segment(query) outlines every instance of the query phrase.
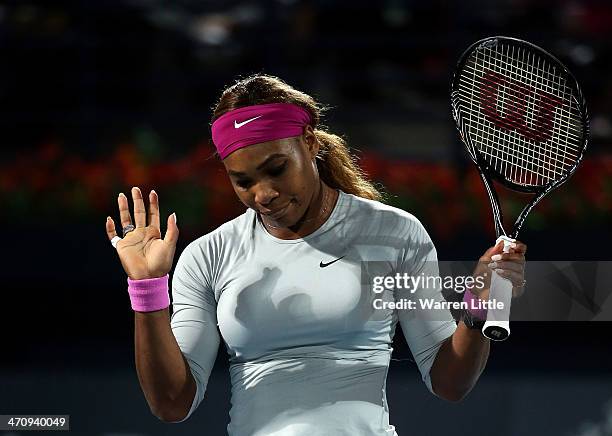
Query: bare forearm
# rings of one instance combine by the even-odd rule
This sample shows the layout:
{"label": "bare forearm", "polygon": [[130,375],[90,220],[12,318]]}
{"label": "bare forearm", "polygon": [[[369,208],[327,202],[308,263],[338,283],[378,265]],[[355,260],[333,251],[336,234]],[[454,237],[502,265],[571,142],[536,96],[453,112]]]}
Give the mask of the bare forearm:
{"label": "bare forearm", "polygon": [[460,401],[473,388],[485,367],[490,349],[490,341],[482,335],[481,331],[477,329],[468,329],[461,320],[455,332],[441,347],[437,355],[431,370],[430,375],[434,392],[443,398],[453,401]]}
{"label": "bare forearm", "polygon": [[195,380],[173,334],[171,329],[168,309],[144,313],[135,312],[135,358],[137,372],[140,384],[146,399],[153,413],[164,421],[177,421],[185,417],[189,410],[196,392]]}

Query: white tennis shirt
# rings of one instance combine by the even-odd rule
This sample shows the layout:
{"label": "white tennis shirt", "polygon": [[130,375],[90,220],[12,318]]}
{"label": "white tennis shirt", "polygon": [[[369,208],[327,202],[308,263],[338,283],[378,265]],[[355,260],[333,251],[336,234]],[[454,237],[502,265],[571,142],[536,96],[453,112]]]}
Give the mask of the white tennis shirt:
{"label": "white tennis shirt", "polygon": [[[172,281],[173,310],[171,328],[196,380],[197,390],[188,418],[203,400],[221,337],[229,354],[231,385],[230,436],[353,436],[394,435],[394,426],[389,424],[389,411],[386,399],[386,379],[392,351],[392,341],[398,319],[426,386],[432,391],[429,372],[441,343],[455,332],[456,324],[450,313],[441,320],[439,311],[374,309],[374,298],[399,299],[405,291],[393,290],[377,294],[372,292],[369,278],[375,268],[380,273],[437,274],[436,250],[422,224],[412,215],[402,210],[340,191],[338,200],[328,220],[313,233],[301,239],[283,240],[269,234],[252,209],[189,244],[179,257]],[[444,301],[439,289],[427,289],[427,296]],[[375,267],[365,267],[362,261],[378,261]]]}

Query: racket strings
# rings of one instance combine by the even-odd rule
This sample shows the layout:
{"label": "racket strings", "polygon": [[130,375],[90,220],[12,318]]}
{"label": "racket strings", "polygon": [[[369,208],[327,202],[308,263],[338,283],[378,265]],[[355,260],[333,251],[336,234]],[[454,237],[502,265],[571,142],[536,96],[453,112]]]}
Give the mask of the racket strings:
{"label": "racket strings", "polygon": [[[501,92],[497,94],[498,110],[503,113],[505,111],[518,111],[524,109],[516,98],[513,98],[505,92]],[[579,125],[573,126],[571,123],[574,119],[567,115],[566,111],[560,111],[559,116],[565,119],[569,123],[569,135],[577,139],[579,139],[582,132]],[[536,104],[533,102],[537,100],[528,95],[526,113],[533,113],[535,110]],[[477,96],[480,100],[484,98],[484,94],[479,91],[475,91],[468,95],[464,90],[460,90],[460,93],[465,97]],[[497,89],[493,86],[483,81],[482,88],[489,90]],[[545,126],[536,119],[534,119],[531,124],[535,127],[543,127]],[[517,127],[515,120],[511,119],[506,121],[509,127]],[[549,109],[557,107],[549,103],[539,104]],[[460,80],[465,83],[465,81],[462,77]],[[466,84],[469,86],[472,84],[468,83]],[[469,67],[465,68],[469,71]]]}
{"label": "racket strings", "polygon": [[[543,180],[542,184],[549,180],[555,179],[563,175],[564,168],[571,167],[578,155],[570,152],[560,153],[553,149],[547,149],[534,142],[531,149],[521,141],[516,141],[513,135],[508,133],[498,133],[493,135],[490,130],[485,129],[480,125],[473,125],[470,133],[475,142],[486,145],[495,144],[491,147],[483,147],[478,150],[488,158],[496,170],[503,170],[504,175],[508,178],[508,169],[515,165],[513,176],[516,176],[516,169],[534,172],[520,175],[524,177],[513,177],[523,183],[526,179],[531,184],[538,184],[534,177],[527,178],[527,176],[537,175]],[[509,178],[514,181],[512,177]]]}
{"label": "racket strings", "polygon": [[[512,140],[507,140],[508,145],[504,144],[498,144],[494,150],[490,151],[485,148],[480,150],[480,153],[489,157],[497,164],[514,165],[518,168],[527,171],[531,171],[535,174],[543,178],[550,178],[551,172],[557,177],[562,175],[563,168],[575,161],[562,161],[549,155],[544,151],[537,152],[528,150],[523,150],[525,156],[531,152],[528,160],[525,159],[513,160],[516,154],[515,147],[512,146]],[[486,132],[473,131],[472,133],[476,138],[484,143],[492,140],[485,136]],[[519,147],[524,147],[520,144],[514,144]],[[498,165],[495,169],[499,169]],[[493,138],[497,140],[500,138]]]}
{"label": "racket strings", "polygon": [[[533,183],[533,175],[546,179],[560,176],[564,169],[558,165],[556,159],[541,159],[537,159],[533,152],[530,157],[528,147],[520,147],[521,142],[515,140],[518,138],[506,134],[505,138],[516,147],[504,147],[505,143],[497,141],[501,147],[497,149],[493,147],[489,147],[490,149],[486,155],[491,158],[497,170],[502,170],[504,176],[512,180],[517,178],[517,172],[519,176],[530,175]],[[480,63],[484,74],[484,66],[491,68],[495,68],[502,64],[498,58],[495,63],[487,62]],[[501,61],[506,61],[509,67],[511,79],[514,72],[517,71],[516,66],[502,57]],[[505,121],[508,119],[518,122],[511,117],[500,116],[499,119]],[[519,102],[523,105],[522,111],[526,112],[527,105],[523,102]],[[526,124],[533,120],[533,116],[531,120],[527,119],[519,120]],[[506,109],[506,113],[511,114],[511,108],[502,108],[502,110]],[[536,125],[535,128],[540,129],[545,126]],[[498,122],[498,127],[502,127],[505,125]],[[497,106],[497,101],[492,103]],[[532,116],[536,111],[531,111]],[[501,91],[507,90],[502,87]],[[474,65],[479,65],[476,61]],[[512,91],[508,92],[512,96]],[[516,153],[511,152],[515,149]],[[497,111],[497,107],[493,109]],[[536,137],[532,139],[540,139]],[[506,128],[506,131],[511,130]],[[528,172],[532,170],[531,174]]]}
{"label": "racket strings", "polygon": [[[550,164],[561,169],[568,165],[571,165],[578,157],[579,151],[571,147],[567,147],[561,152],[557,149],[551,148],[549,149],[536,143],[530,148],[521,142],[514,141],[510,135],[506,135],[507,143],[501,143],[497,144],[498,148],[502,151],[510,153],[519,152],[529,156],[536,161],[544,165],[549,158]],[[474,127],[470,133],[485,143],[499,139],[498,137],[490,138],[490,132],[477,127]],[[517,150],[511,147],[515,146]],[[486,150],[484,147],[481,151]],[[499,136],[504,135],[499,133]]]}
{"label": "racket strings", "polygon": [[[535,101],[538,101],[537,96],[540,103],[537,107],[541,107],[548,110],[553,110],[560,106],[554,104],[552,99],[545,94],[539,94],[532,93],[526,95],[524,104],[511,93],[507,92],[504,86],[497,93],[498,110],[501,112],[508,111],[524,111],[530,115],[537,113]],[[578,128],[572,128],[571,122],[574,120],[572,113],[565,109],[565,106],[561,106],[558,115],[567,122],[570,123],[570,128],[579,133],[582,131]],[[483,79],[481,82],[481,88],[487,93],[497,91],[495,84],[490,80]],[[483,93],[478,90],[474,90],[474,94],[482,100],[487,94]],[[481,72],[487,73],[488,69],[480,69],[474,68],[474,73]],[[467,83],[463,77],[462,80],[467,87],[474,86],[471,81]],[[531,123],[537,126],[538,120],[532,118]],[[468,72],[472,69],[470,65],[465,65]],[[570,90],[570,96],[573,98]]]}
{"label": "racket strings", "polygon": [[[539,89],[545,88],[547,92],[553,91],[552,86],[548,83],[546,81],[550,82],[551,79],[550,74],[550,63],[548,66],[548,70],[539,67],[542,63],[541,58],[538,58],[537,63],[533,62],[531,64],[532,65],[538,65],[533,68],[529,68],[530,64],[529,64],[518,59],[517,58],[518,62],[512,62],[513,58],[509,57],[508,55],[504,55],[503,48],[500,51],[500,56],[494,60],[497,62],[486,62],[487,58],[485,56],[481,57],[486,61],[481,64],[482,66],[486,65],[491,68],[499,67],[501,64],[502,68],[502,73],[506,73],[503,70],[503,66],[508,66],[509,76],[511,80],[524,79],[525,74],[515,74],[520,71],[519,67],[526,69],[529,74],[531,79],[535,78],[534,77],[533,72],[539,73],[548,72],[548,77],[544,77],[543,73],[541,78],[536,75],[536,85],[540,85]],[[558,160],[565,160],[568,156],[564,156],[560,159],[556,159],[552,158],[562,154],[557,152],[554,148],[550,148],[550,156],[544,156],[551,159],[538,159],[539,163],[545,162],[537,169],[544,170],[546,178],[558,177],[563,174],[563,165],[560,166],[556,164]],[[504,175],[512,178],[516,175],[516,171],[512,171],[512,164],[514,163],[513,154],[508,154],[506,149],[502,149],[501,157],[499,156],[500,160],[500,167],[501,167],[507,170]],[[524,109],[527,114],[532,115],[531,120],[525,118],[526,125],[531,121],[533,122],[533,117],[537,111],[533,110],[528,112],[526,112],[527,106],[526,104]],[[495,54],[491,48],[487,48],[489,49],[485,49],[486,55],[492,56]],[[561,94],[561,98],[563,98],[563,94],[566,93],[564,89],[560,87],[561,93],[557,92],[552,94]],[[525,147],[520,147],[518,151],[529,154]],[[543,173],[536,170],[534,173],[541,176]],[[514,140],[514,145],[520,145],[520,142]],[[543,124],[535,127],[538,128],[544,128]],[[491,157],[495,158],[495,153],[490,153]],[[535,158],[534,154],[531,154],[530,158]],[[521,80],[521,85],[527,81]],[[512,50],[512,55],[514,55],[514,47]],[[522,54],[524,55],[526,51],[522,50]],[[526,156],[516,156],[519,157],[523,157],[523,161]],[[529,60],[529,53],[526,58]],[[506,47],[507,52],[509,47]],[[532,109],[536,109],[533,106]],[[554,125],[554,119],[553,122]],[[571,166],[571,160],[570,163]],[[502,163],[503,167],[501,165]]]}
{"label": "racket strings", "polygon": [[574,166],[580,155],[583,134],[580,107],[563,71],[555,65],[523,47],[505,44],[498,44],[494,46],[482,46],[471,55],[460,74],[458,93],[453,97],[464,122],[463,135],[468,136],[474,146],[490,167],[512,182],[523,185],[542,186],[560,178]]}
{"label": "racket strings", "polygon": [[[573,163],[578,156],[579,151],[570,145],[562,154],[556,148],[549,148],[537,143],[532,144],[531,147],[524,143],[519,141],[512,141],[508,134],[504,133],[499,133],[496,135],[492,135],[490,130],[485,130],[482,125],[475,125],[471,132],[475,136],[484,144],[487,144],[498,139],[499,136],[506,135],[507,142],[502,142],[495,144],[500,151],[510,153],[514,152],[512,146],[516,146],[518,152],[528,155],[533,159],[544,165],[548,163],[562,169],[564,165]],[[486,147],[485,149],[480,151],[486,151]],[[551,160],[548,162],[547,159]]]}

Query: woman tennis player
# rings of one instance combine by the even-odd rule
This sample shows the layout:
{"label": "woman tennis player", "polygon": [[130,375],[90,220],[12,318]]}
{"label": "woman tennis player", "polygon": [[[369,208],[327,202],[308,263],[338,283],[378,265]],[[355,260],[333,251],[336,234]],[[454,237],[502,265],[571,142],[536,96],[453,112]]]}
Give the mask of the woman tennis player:
{"label": "woman tennis player", "polygon": [[[381,196],[356,165],[343,140],[319,127],[321,107],[314,99],[274,77],[258,74],[240,81],[224,91],[213,113],[212,138],[236,193],[248,209],[243,214],[189,244],[179,257],[172,279],[173,314],[170,319],[168,281],[179,232],[175,213],[168,217],[166,237],[161,239],[158,195],[150,191],[148,214],[140,189],[132,188],[134,224],[125,194],[117,198],[124,237],[118,238],[113,220],[107,218],[106,230],[128,276],[128,289],[135,316],[135,354],[138,377],[152,413],[165,422],[180,422],[188,418],[202,401],[222,337],[229,355],[232,405],[227,433],[238,436],[395,435],[386,400],[386,381],[395,329],[398,320],[428,390],[449,401],[459,401],[471,390],[483,370],[489,353],[489,342],[482,335],[476,321],[483,313],[467,313],[458,326],[448,311],[375,308],[372,300],[398,301],[410,294],[442,301],[441,288],[393,289],[376,294],[364,276],[405,274],[434,276],[438,274],[436,251],[422,224],[411,213],[380,203]],[[522,289],[525,245],[518,241],[510,252],[502,255],[502,244],[488,249],[481,260],[510,279],[519,293]],[[472,292],[466,292],[463,300],[479,298]],[[475,293],[486,299],[486,289]]]}

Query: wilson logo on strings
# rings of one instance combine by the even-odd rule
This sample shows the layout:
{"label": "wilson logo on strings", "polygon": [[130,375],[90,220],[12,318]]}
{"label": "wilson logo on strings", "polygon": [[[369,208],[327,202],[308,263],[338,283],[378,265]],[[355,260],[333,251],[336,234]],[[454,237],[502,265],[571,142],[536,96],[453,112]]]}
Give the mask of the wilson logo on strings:
{"label": "wilson logo on strings", "polygon": [[481,81],[480,100],[483,113],[487,119],[500,129],[510,131],[516,131],[525,137],[538,143],[547,141],[552,137],[554,124],[554,114],[556,109],[563,106],[563,100],[547,92],[527,86],[520,82],[510,79],[487,69]]}

